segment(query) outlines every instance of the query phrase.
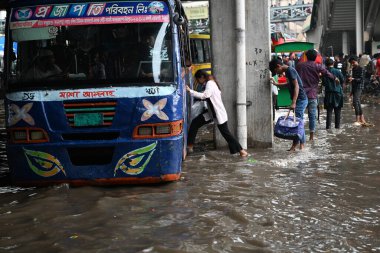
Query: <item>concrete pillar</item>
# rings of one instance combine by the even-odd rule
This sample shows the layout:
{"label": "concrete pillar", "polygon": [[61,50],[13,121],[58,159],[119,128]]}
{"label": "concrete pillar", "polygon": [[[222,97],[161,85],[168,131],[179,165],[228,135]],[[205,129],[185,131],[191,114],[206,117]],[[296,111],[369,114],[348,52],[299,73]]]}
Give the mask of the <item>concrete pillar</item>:
{"label": "concrete pillar", "polygon": [[[268,8],[269,4],[269,0],[250,0],[246,2],[246,40],[247,102],[253,104],[247,107],[247,143],[248,147],[271,147],[273,140],[273,127],[271,113],[271,87],[269,84],[269,78],[268,65],[270,58],[270,50],[269,13]],[[222,95],[224,104],[228,114],[228,124],[231,131],[235,136],[237,127],[236,110],[236,64],[239,60],[236,54],[235,13],[236,10],[235,1],[223,0],[210,0],[211,35],[212,41],[213,65],[213,71],[222,89]],[[216,131],[216,147],[225,147],[228,145],[218,131]]]}
{"label": "concrete pillar", "polygon": [[356,17],[355,21],[356,25],[356,54],[358,55],[362,53],[363,51],[363,25],[362,0],[356,0],[356,7],[355,9],[356,13]]}
{"label": "concrete pillar", "polygon": [[[221,87],[222,97],[228,116],[228,123],[231,133],[236,136],[236,109],[235,102],[236,95],[235,72],[236,53],[235,40],[235,15],[234,17],[235,9],[234,1],[224,0],[209,0],[210,8],[211,36],[213,63],[212,64],[213,73]],[[216,148],[225,147],[228,145],[220,134],[216,129],[215,134]]]}
{"label": "concrete pillar", "polygon": [[252,106],[247,107],[247,121],[248,128],[247,132],[248,138],[247,137],[248,146],[255,147],[268,147],[272,146],[273,138],[273,127],[271,103],[272,103],[272,92],[269,83],[269,72],[270,50],[270,30],[269,32],[270,21],[267,0],[250,0],[246,2],[247,19],[246,28],[246,49],[247,71],[247,101],[252,102]]}
{"label": "concrete pillar", "polygon": [[349,53],[349,45],[348,36],[348,32],[344,31],[346,32],[342,32],[342,52],[344,55],[348,55]]}

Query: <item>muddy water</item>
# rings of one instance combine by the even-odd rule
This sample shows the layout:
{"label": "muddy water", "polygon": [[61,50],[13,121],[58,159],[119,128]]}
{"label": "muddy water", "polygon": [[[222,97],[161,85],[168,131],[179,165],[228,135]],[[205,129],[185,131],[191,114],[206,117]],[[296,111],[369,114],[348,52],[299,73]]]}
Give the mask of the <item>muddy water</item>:
{"label": "muddy water", "polygon": [[[0,252],[169,252],[366,252],[380,252],[380,117],[380,106],[367,106],[364,110],[370,121],[377,125],[372,128],[352,127],[353,112],[346,108],[343,114],[343,125],[341,130],[325,131],[323,118],[318,127],[317,141],[307,144],[307,151],[291,153],[285,151],[291,144],[275,138],[274,148],[265,150],[249,150],[253,155],[246,159],[230,156],[226,150],[219,151],[199,149],[185,161],[181,181],[160,186],[103,188],[97,187],[71,188],[65,185],[45,188],[17,188],[4,185],[0,188]],[[4,163],[1,176],[7,174]]]}

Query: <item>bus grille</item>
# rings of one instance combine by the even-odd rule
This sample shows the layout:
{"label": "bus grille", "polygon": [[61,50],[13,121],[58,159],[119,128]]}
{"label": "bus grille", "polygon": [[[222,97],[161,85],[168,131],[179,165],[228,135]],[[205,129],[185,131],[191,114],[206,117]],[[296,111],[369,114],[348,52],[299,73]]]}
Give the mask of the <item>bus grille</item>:
{"label": "bus grille", "polygon": [[64,102],[64,107],[68,122],[71,127],[98,127],[111,126],[115,115],[116,105],[116,101],[98,101],[92,102],[87,101],[83,102]]}

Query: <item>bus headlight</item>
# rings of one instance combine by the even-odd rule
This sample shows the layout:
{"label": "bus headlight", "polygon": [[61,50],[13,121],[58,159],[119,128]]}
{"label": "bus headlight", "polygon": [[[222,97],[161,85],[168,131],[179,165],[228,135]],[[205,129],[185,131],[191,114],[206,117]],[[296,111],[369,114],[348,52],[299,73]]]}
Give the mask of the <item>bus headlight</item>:
{"label": "bus headlight", "polygon": [[27,139],[27,131],[25,130],[16,130],[15,132],[14,130],[12,136],[15,141],[26,141]]}
{"label": "bus headlight", "polygon": [[150,126],[142,126],[138,128],[138,135],[141,136],[149,136],[153,135],[153,128]]}
{"label": "bus headlight", "polygon": [[159,125],[161,126],[156,126],[155,128],[155,132],[157,135],[166,134],[170,134],[171,132],[170,125]]}
{"label": "bus headlight", "polygon": [[135,128],[133,132],[133,138],[137,139],[152,138],[162,138],[167,137],[176,136],[182,133],[183,127],[183,120],[171,122],[163,123],[157,123],[140,125],[136,127]]}
{"label": "bus headlight", "polygon": [[44,133],[42,131],[36,130],[32,130],[34,131],[30,131],[30,140],[40,140],[44,139]]}
{"label": "bus headlight", "polygon": [[12,128],[8,130],[8,141],[11,143],[19,144],[24,143],[39,143],[48,142],[49,140],[48,136],[45,130],[41,128],[34,128],[23,127],[19,128]]}

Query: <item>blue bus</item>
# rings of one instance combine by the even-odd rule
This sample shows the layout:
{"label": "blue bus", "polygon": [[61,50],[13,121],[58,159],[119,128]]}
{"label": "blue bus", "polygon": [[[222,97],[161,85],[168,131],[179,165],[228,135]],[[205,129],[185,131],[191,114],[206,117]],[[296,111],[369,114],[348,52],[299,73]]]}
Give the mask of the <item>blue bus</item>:
{"label": "blue bus", "polygon": [[71,185],[116,185],[175,181],[180,178],[182,161],[186,154],[186,131],[188,123],[186,84],[190,83],[191,72],[188,67],[191,62],[190,50],[186,16],[179,0],[141,1],[119,0],[115,1],[61,0],[12,1],[7,2],[6,38],[4,62],[5,105],[7,136],[6,148],[11,177],[14,185],[35,186],[67,183]]}

